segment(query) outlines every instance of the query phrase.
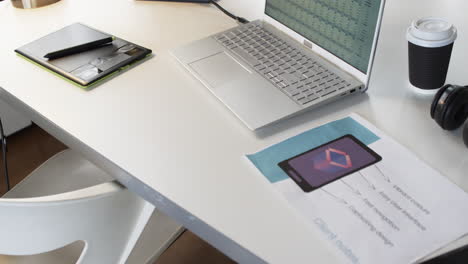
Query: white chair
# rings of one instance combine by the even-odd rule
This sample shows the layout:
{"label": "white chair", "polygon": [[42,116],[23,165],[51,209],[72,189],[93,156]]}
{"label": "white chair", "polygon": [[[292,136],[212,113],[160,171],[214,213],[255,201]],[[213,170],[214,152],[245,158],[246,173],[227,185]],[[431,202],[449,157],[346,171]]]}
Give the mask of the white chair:
{"label": "white chair", "polygon": [[[134,264],[149,263],[172,243],[184,229],[156,210],[152,205],[130,192],[97,167],[71,150],[65,150],[49,159],[0,199],[0,255],[0,263],[59,263],[104,264],[125,263]],[[145,246],[137,242],[143,230],[152,236],[144,239]],[[134,248],[137,243],[140,247]]]}

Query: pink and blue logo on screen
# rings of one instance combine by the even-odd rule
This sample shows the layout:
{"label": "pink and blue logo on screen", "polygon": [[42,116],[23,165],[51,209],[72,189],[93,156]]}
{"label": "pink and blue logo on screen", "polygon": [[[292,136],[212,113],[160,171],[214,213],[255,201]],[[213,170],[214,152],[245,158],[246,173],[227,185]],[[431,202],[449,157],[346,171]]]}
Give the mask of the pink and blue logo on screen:
{"label": "pink and blue logo on screen", "polygon": [[342,151],[332,148],[328,148],[328,149],[313,158],[313,167],[318,170],[331,173],[335,173],[352,167],[352,162],[350,156],[346,152]]}

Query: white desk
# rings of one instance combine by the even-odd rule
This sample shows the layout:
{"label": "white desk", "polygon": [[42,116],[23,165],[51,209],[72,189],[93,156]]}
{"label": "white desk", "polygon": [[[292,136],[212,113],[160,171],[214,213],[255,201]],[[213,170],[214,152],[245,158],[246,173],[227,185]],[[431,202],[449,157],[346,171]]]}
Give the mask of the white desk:
{"label": "white desk", "polygon": [[[369,92],[307,113],[253,133],[249,130],[171,57],[169,50],[182,44],[234,26],[234,22],[216,9],[202,5],[155,2],[139,2],[128,0],[67,0],[51,6],[35,10],[16,10],[7,2],[0,3],[0,25],[2,25],[0,47],[0,96],[69,146],[80,151],[95,163],[114,174],[124,185],[150,201],[226,254],[239,262],[305,263],[315,259],[317,264],[334,262],[334,257],[270,186],[246,164],[243,154],[251,153],[327,121],[355,112],[368,119],[459,185],[468,191],[468,156],[459,131],[453,133],[442,131],[429,117],[430,96],[415,95],[408,87],[405,30],[412,18],[429,15],[447,16],[459,29],[459,36],[454,49],[447,82],[468,83],[465,71],[468,54],[465,48],[468,43],[468,21],[464,18],[468,3],[464,1],[390,0],[387,4]],[[76,21],[82,22],[153,49],[155,57],[88,92],[84,91],[17,57],[13,50],[21,45]],[[250,10],[245,0],[243,8],[235,6],[240,16],[245,9],[248,18],[260,12]]]}

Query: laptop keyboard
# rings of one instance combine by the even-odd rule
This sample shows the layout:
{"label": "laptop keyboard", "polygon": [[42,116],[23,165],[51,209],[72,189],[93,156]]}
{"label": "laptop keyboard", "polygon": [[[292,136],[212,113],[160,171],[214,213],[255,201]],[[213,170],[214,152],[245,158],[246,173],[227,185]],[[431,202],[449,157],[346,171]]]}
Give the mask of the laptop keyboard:
{"label": "laptop keyboard", "polygon": [[214,36],[216,40],[229,50],[244,59],[247,63],[279,89],[295,101],[300,105],[306,106],[317,101],[321,98],[330,96],[340,92],[351,85],[351,84],[326,68],[318,62],[314,60],[257,24],[249,24],[246,26],[237,28],[231,31]]}

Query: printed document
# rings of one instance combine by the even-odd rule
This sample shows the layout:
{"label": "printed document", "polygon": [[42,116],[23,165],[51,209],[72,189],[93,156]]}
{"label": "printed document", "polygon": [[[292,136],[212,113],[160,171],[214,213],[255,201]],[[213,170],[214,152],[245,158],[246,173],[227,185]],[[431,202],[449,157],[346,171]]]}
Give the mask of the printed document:
{"label": "printed document", "polygon": [[247,157],[271,184],[305,220],[311,228],[318,230],[325,243],[329,243],[343,263],[363,264],[388,263],[413,263],[454,241],[468,234],[468,195],[464,191],[438,172],[423,162],[408,150],[357,115],[353,115],[310,130],[260,151]]}

